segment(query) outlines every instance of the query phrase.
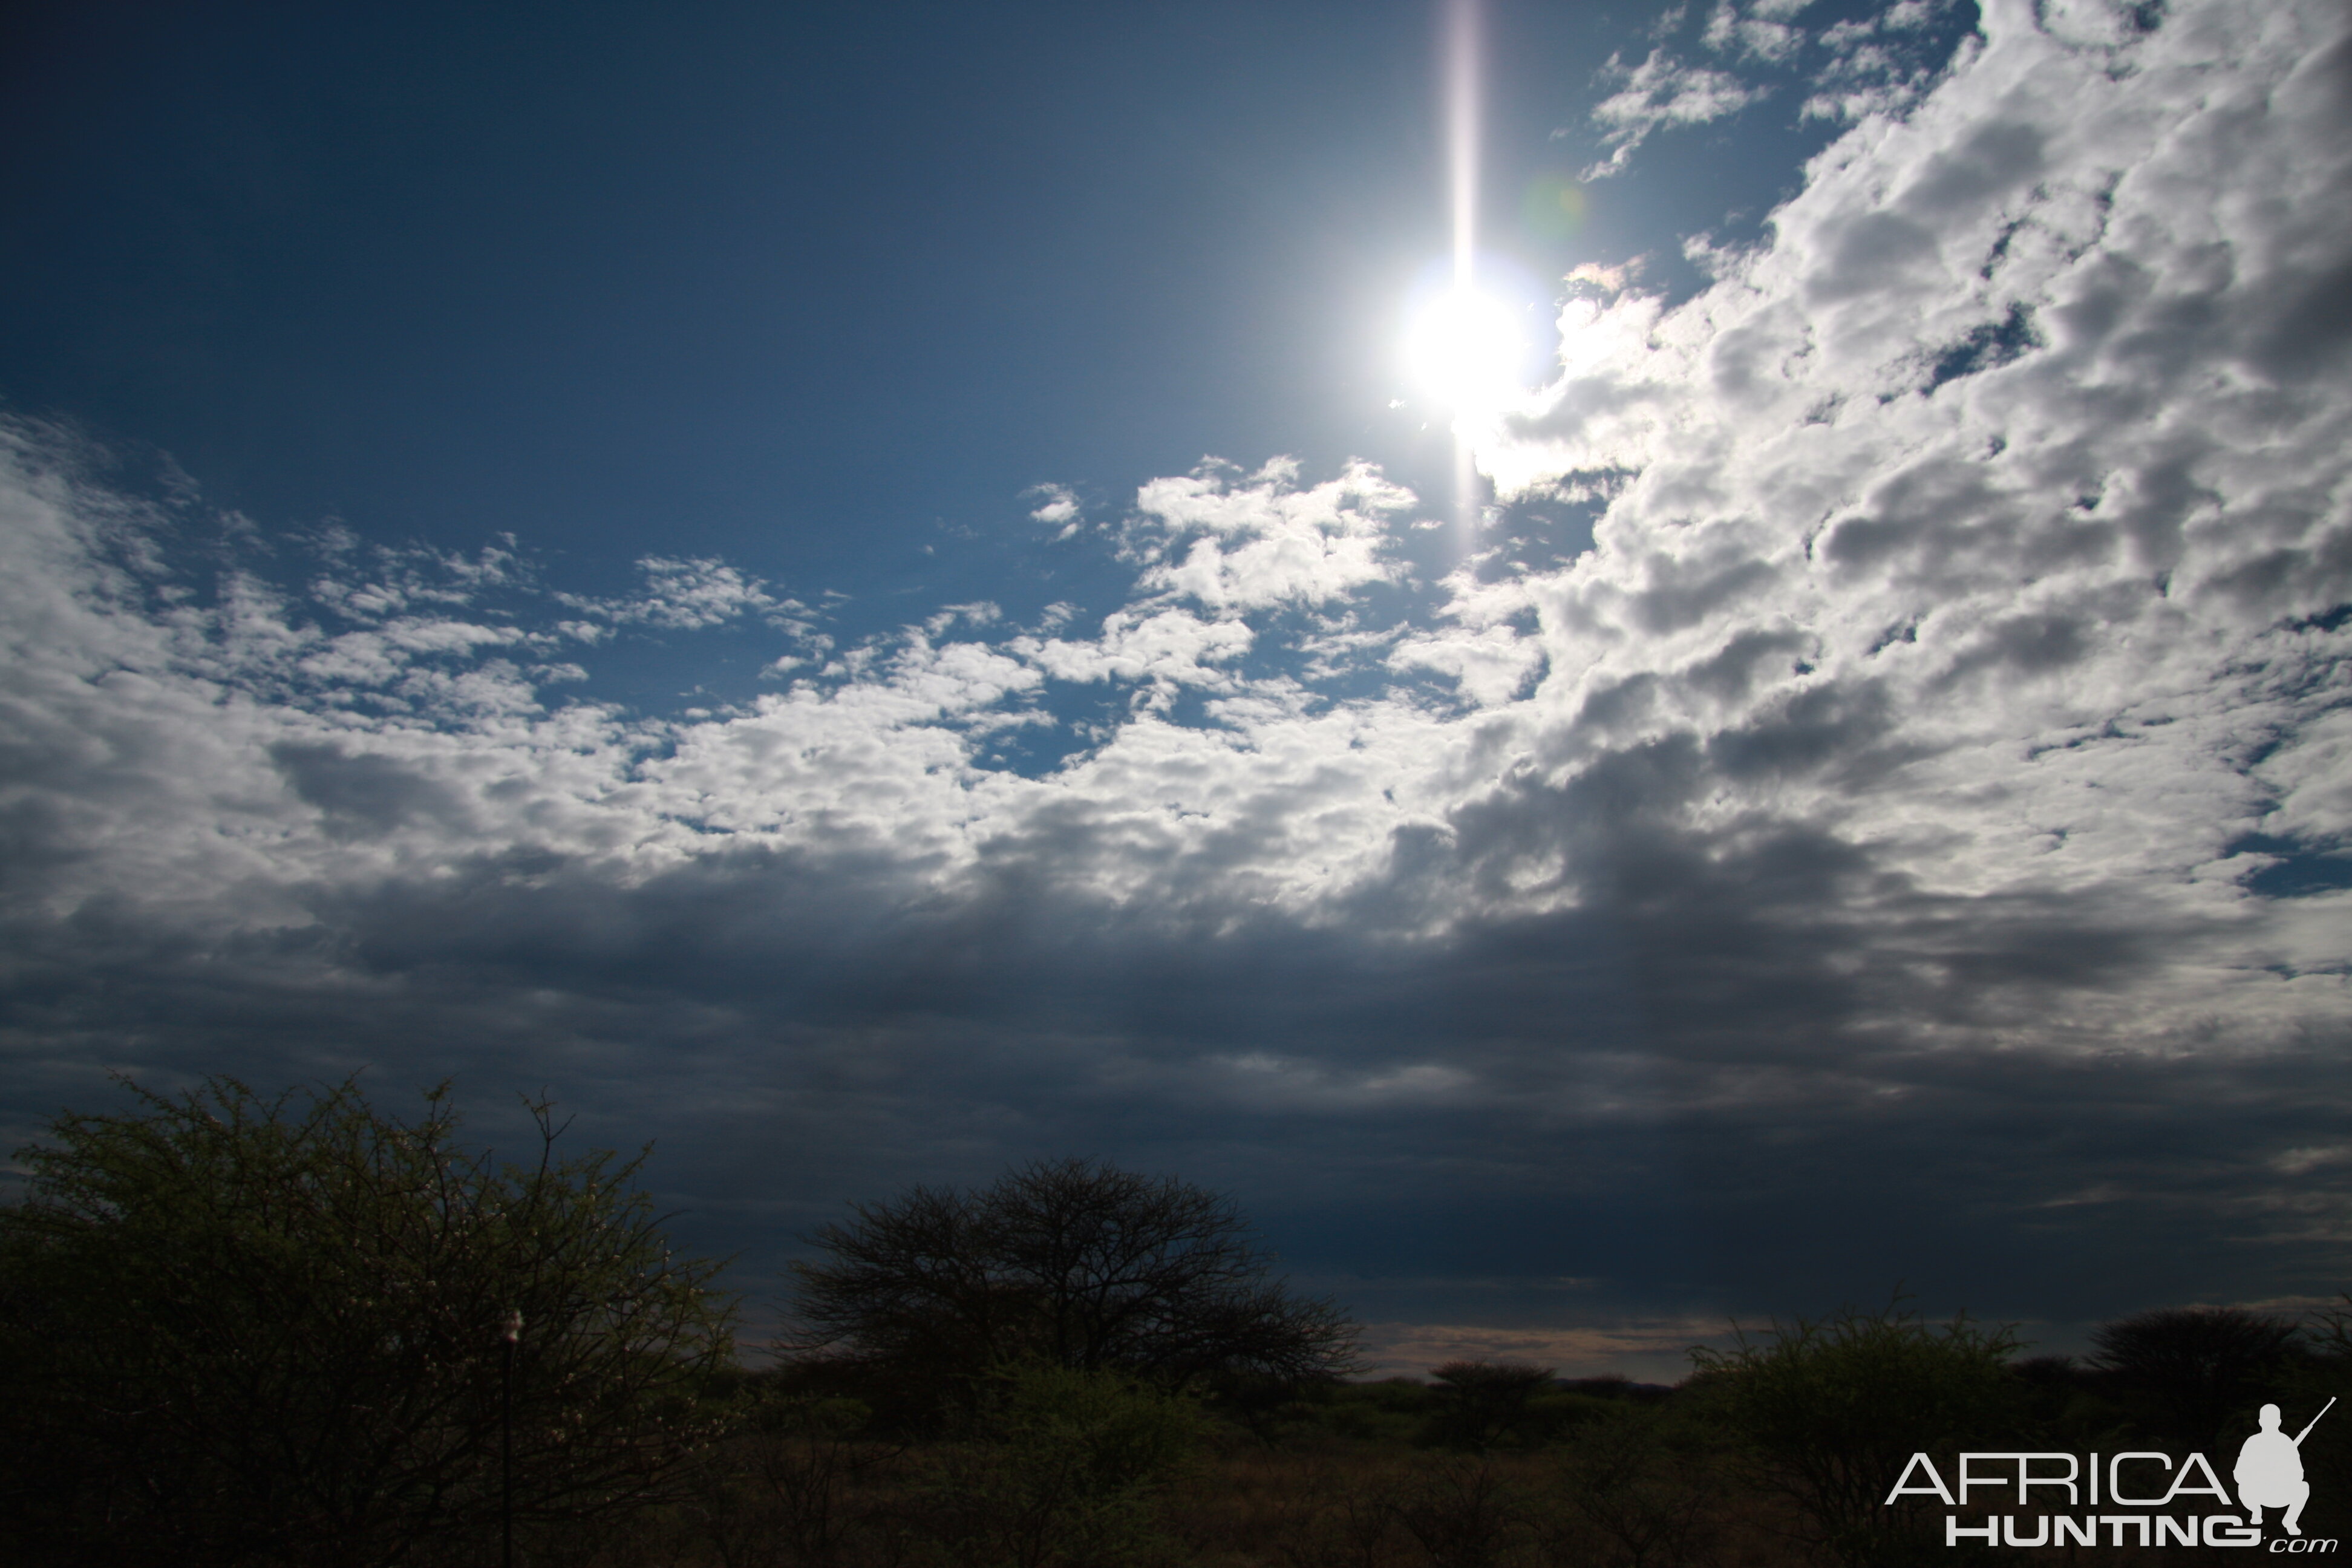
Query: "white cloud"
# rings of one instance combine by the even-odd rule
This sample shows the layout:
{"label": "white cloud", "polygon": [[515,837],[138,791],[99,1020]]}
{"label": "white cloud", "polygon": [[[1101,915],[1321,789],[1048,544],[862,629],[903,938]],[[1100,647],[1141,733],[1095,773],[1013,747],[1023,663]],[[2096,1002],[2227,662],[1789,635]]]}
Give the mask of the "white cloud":
{"label": "white cloud", "polygon": [[1164,689],[1181,685],[1232,689],[1234,677],[1214,666],[1235,658],[1252,647],[1253,634],[1245,625],[1233,620],[1205,621],[1181,608],[1149,614],[1118,611],[1104,618],[1097,638],[1076,643],[1057,638],[1016,638],[1009,647],[1056,679],[1077,681],[1119,680],[1146,682]]}
{"label": "white cloud", "polygon": [[1400,642],[1388,657],[1391,667],[1401,669],[1424,667],[1455,678],[1463,696],[1483,707],[1496,707],[1518,694],[1541,664],[1542,649],[1532,639],[1523,638],[1507,626],[1490,626],[1475,632],[1452,629],[1433,632]]}
{"label": "white cloud", "polygon": [[717,626],[749,613],[789,610],[790,601],[780,602],[769,594],[764,584],[716,559],[647,556],[636,563],[644,585],[635,596],[600,601],[559,595],[559,601],[580,612],[618,624],[640,624],[668,630],[693,630]]}
{"label": "white cloud", "polygon": [[[1143,486],[1123,536],[1138,598],[1075,639],[1061,618],[991,643],[995,605],[950,605],[894,645],[860,648],[749,712],[637,732],[589,705],[547,712],[522,668],[486,655],[547,645],[550,634],[458,613],[467,596],[517,579],[509,556],[403,565],[398,580],[340,576],[317,597],[373,619],[335,634],[252,574],[231,574],[212,608],[141,607],[139,578],[99,561],[113,545],[53,477],[11,491],[44,555],[13,574],[71,625],[16,653],[30,668],[135,668],[139,700],[194,713],[228,799],[282,798],[269,748],[282,742],[385,760],[459,805],[398,817],[386,843],[448,829],[653,863],[706,852],[708,829],[931,846],[940,875],[986,860],[986,835],[1072,806],[1115,814],[1139,747],[1218,797],[1240,789],[1271,825],[1341,786],[1376,794],[1324,817],[1312,869],[1278,858],[1289,829],[1217,844],[1234,886],[1277,886],[1303,915],[1391,874],[1392,833],[1458,815],[1515,767],[1559,786],[1614,758],[1689,737],[1723,779],[1688,826],[1707,832],[1752,810],[1831,822],[1913,885],[1958,894],[2142,881],[2146,900],[2224,924],[2251,918],[2233,877],[2200,874],[2253,826],[2333,843],[2347,826],[2344,731],[2325,681],[2344,632],[2288,624],[2342,603],[2347,572],[2344,375],[2312,346],[2347,247],[2335,101],[2302,13],[2207,5],[2137,45],[2132,71],[1996,8],[1990,45],[1906,122],[1857,131],[1822,154],[1764,248],[1675,310],[1624,286],[1565,308],[1561,374],[1524,422],[1480,455],[1507,490],[1616,475],[1591,553],[1501,587],[1450,583],[1438,622],[1391,635],[1330,623],[1273,641],[1249,616],[1339,602],[1402,574],[1390,543],[1412,499],[1366,467],[1307,487],[1286,461],[1247,475],[1220,466]],[[1217,697],[1223,729],[1137,720],[1045,781],[975,771],[964,729],[1047,683],[1125,682],[1158,715],[1187,690]],[[592,605],[594,621],[687,630],[800,609],[722,562],[648,557],[640,596]],[[1317,710],[1248,658],[1295,645],[1315,660],[1368,658],[1449,676],[1486,720],[1475,734],[1399,690]],[[1545,906],[1581,877],[1574,854],[1544,849],[1542,878],[1428,884],[1412,901],[1485,914]],[[106,732],[109,687],[26,681],[19,690],[70,695],[54,734]],[[243,852],[322,868],[300,811]],[[2015,310],[2039,337],[1953,358]],[[1341,760],[1381,737],[1376,771]],[[1089,870],[1098,891],[1142,873]],[[936,643],[960,622],[982,640]]]}
{"label": "white cloud", "polygon": [[1787,60],[1802,47],[1806,36],[1803,30],[1767,17],[1764,6],[1751,6],[1749,16],[1742,16],[1733,0],[1719,0],[1702,36],[1702,44],[1713,52],[1770,63]]}
{"label": "white cloud", "polygon": [[[1237,1095],[1241,1079],[1357,1087],[1354,1116],[1465,1098],[1528,1119],[1517,1158],[1579,1129],[1769,1112],[1780,1126],[1876,1127],[1909,1160],[1912,1108],[1981,1091],[2021,1061],[2131,1062],[2201,1115],[2200,1073],[2265,1057],[2285,1083],[2352,1021],[2345,891],[2265,897],[2254,879],[2347,845],[2352,805],[2343,673],[2352,648],[2352,96],[2330,6],[2202,0],[2144,36],[1990,5],[1986,39],[1904,115],[1864,120],[1819,156],[1760,250],[1718,257],[1714,286],[1675,307],[1599,274],[1565,311],[1560,373],[1479,455],[1501,488],[1605,501],[1591,549],[1570,565],[1503,576],[1483,561],[1423,591],[1403,568],[1412,499],[1366,466],[1309,486],[1288,463],[1153,480],[1118,531],[1134,592],[1091,626],[1066,602],[1024,631],[976,603],[841,651],[814,631],[823,616],[719,561],[648,558],[641,595],[591,602],[540,590],[512,555],[376,557],[327,539],[297,593],[247,545],[216,574],[171,554],[163,519],[78,479],[37,435],[11,433],[0,497],[2,926],[18,993],[131,1009],[123,989],[57,981],[104,962],[163,1000],[108,1027],[170,1032],[186,998],[222,994],[239,1031],[325,996],[355,1030],[393,1004],[594,1056],[642,1022],[680,1062],[877,1117],[880,1081],[940,1083],[922,1116],[1020,1124],[1061,1092],[1140,1106]],[[656,722],[541,697],[558,643],[643,626],[686,635],[757,616],[786,686],[745,706]],[[1007,730],[1045,731],[1068,696],[1118,695],[1068,757],[1032,777],[984,764]],[[1621,145],[1728,101],[1660,54]],[[2335,1172],[2320,1132],[2266,1131],[2234,1156],[2265,1182]],[[2101,1145],[2014,1205],[2124,1180]],[[68,1053],[98,1025],[26,1011],[11,1040]],[[1019,1059],[987,1100],[958,1064]]]}
{"label": "white cloud", "polygon": [[[2322,8],[2212,5],[2187,10],[2116,64],[2117,27],[2044,31],[2018,5],[1989,10],[1990,43],[1906,122],[1864,127],[1819,157],[1806,192],[1775,215],[1774,241],[1674,311],[1632,297],[1571,304],[1562,324],[1568,366],[1526,422],[1481,458],[1507,489],[1582,470],[1640,470],[1598,527],[1598,552],[1535,587],[1551,671],[1538,709],[1582,716],[1571,750],[1715,733],[1867,699],[1876,742],[1908,752],[1859,779],[1778,765],[1780,809],[1832,810],[1917,884],[1969,890],[2146,879],[2144,897],[2210,919],[2242,918],[2234,886],[2194,875],[2258,821],[2334,843],[2343,832],[2343,729],[2325,678],[2343,637],[2294,624],[2352,597],[2352,473],[2338,433],[2352,417],[2342,361],[2287,334],[2289,320],[2341,341],[2340,271],[2352,253],[2343,103]],[[1737,672],[1714,662],[1754,638],[1781,650]],[[1691,689],[1702,669],[1743,695],[1717,710]]]}
{"label": "white cloud", "polygon": [[1066,486],[1048,483],[1034,487],[1025,494],[1040,502],[1030,513],[1033,520],[1057,530],[1054,537],[1058,541],[1070,539],[1083,527],[1083,506],[1074,490]]}
{"label": "white cloud", "polygon": [[1367,465],[1354,465],[1336,479],[1299,490],[1296,463],[1279,458],[1245,479],[1225,466],[1206,466],[1188,477],[1156,479],[1140,488],[1128,535],[1128,554],[1144,567],[1137,584],[1140,592],[1192,600],[1216,613],[1233,613],[1286,605],[1304,607],[1342,598],[1372,583],[1393,580],[1402,569],[1386,555],[1388,520],[1413,505],[1413,497]]}
{"label": "white cloud", "polygon": [[[1876,15],[1841,21],[1822,31],[1819,40],[1832,58],[1812,79],[1813,90],[1800,111],[1802,119],[1855,122],[1874,115],[1892,117],[1907,110],[1939,79],[1944,68],[1926,54],[1927,28],[1944,6],[1927,4],[1927,0],[1905,0]],[[1966,64],[1973,46],[1964,41],[1954,63]]]}
{"label": "white cloud", "polygon": [[1654,48],[1639,66],[1628,68],[1613,54],[1603,74],[1622,86],[1591,110],[1591,119],[1603,131],[1602,144],[1610,150],[1609,157],[1583,171],[1579,177],[1589,182],[1622,172],[1634,152],[1657,130],[1667,127],[1706,123],[1733,115],[1768,95],[1769,89],[1745,83],[1730,73],[1686,65],[1662,47]]}
{"label": "white cloud", "polygon": [[[1860,129],[1823,153],[1764,248],[1675,310],[1615,284],[1565,309],[1562,373],[1526,420],[1480,455],[1507,489],[1615,475],[1593,552],[1501,590],[1452,583],[1440,621],[1392,637],[1328,625],[1283,636],[1318,660],[1362,657],[1451,676],[1483,717],[1469,730],[1399,690],[1318,710],[1247,658],[1278,647],[1248,616],[1339,602],[1402,575],[1390,542],[1412,499],[1365,466],[1309,487],[1286,461],[1246,475],[1221,466],[1142,486],[1122,538],[1138,598],[1078,638],[1060,620],[991,643],[994,605],[951,605],[895,644],[855,650],[750,712],[640,731],[588,705],[547,712],[522,668],[484,655],[545,645],[550,635],[457,613],[467,596],[517,579],[508,555],[405,567],[398,581],[338,577],[318,597],[373,619],[332,634],[256,575],[232,574],[213,608],[152,607],[113,544],[53,477],[12,490],[46,553],[14,574],[71,623],[16,658],[136,669],[140,700],[198,714],[227,798],[281,799],[269,747],[283,742],[394,762],[461,805],[400,818],[391,839],[446,830],[655,864],[709,851],[708,828],[930,846],[939,875],[985,862],[987,835],[1067,808],[1114,814],[1139,747],[1218,797],[1240,789],[1269,828],[1214,847],[1234,887],[1277,887],[1302,915],[1356,898],[1393,866],[1391,836],[1412,822],[1443,826],[1517,769],[1549,786],[1684,736],[1721,778],[1687,826],[1710,832],[1751,810],[1832,823],[1913,885],[1961,894],[2143,880],[2147,900],[2225,924],[2251,918],[2232,878],[2197,875],[2256,823],[2318,839],[2344,831],[2343,737],[2324,683],[2343,632],[2285,624],[2342,602],[2345,574],[2344,376],[2315,349],[2346,243],[2337,108],[2304,12],[2206,5],[2137,45],[2131,71],[1996,7],[1988,45],[1906,122]],[[1223,729],[1139,718],[1048,780],[975,771],[963,727],[1052,683],[1128,682],[1153,715],[1190,690],[1217,697]],[[752,614],[810,615],[722,562],[648,557],[641,595],[590,605],[593,621],[691,631]],[[1427,883],[1410,901],[1488,916],[1549,905],[1584,873],[1556,846],[1535,856],[1543,877]],[[108,731],[108,687],[26,681],[73,710],[56,734]],[[300,810],[245,852],[321,868]],[[1311,868],[1281,858],[1284,817],[1330,802]],[[2014,310],[2042,346],[1967,349]],[[1141,886],[1102,862],[1089,886]],[[1344,760],[1379,739],[1377,770]],[[961,622],[981,640],[935,643]]]}

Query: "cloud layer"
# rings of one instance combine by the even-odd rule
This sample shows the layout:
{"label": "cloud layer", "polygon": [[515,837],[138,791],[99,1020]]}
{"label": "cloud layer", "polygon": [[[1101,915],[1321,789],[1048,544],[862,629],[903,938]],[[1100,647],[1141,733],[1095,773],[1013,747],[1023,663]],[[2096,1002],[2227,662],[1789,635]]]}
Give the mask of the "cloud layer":
{"label": "cloud layer", "polygon": [[[1381,1318],[1454,1324],[1671,1321],[1685,1310],[1807,1310],[1907,1277],[1937,1297],[2056,1321],[2168,1300],[2331,1289],[2345,1262],[2352,605],[2352,49],[2331,6],[2205,0],[2146,26],[2145,8],[1989,5],[1982,35],[1916,102],[1864,104],[1752,253],[1701,252],[1716,283],[1684,303],[1588,287],[1564,308],[1559,377],[1473,440],[1503,499],[1605,497],[1591,552],[1550,569],[1481,546],[1433,581],[1404,546],[1418,503],[1367,464],[1316,484],[1285,463],[1151,480],[1114,523],[1045,486],[1037,521],[1129,566],[1133,595],[1109,616],[1013,626],[982,604],[840,647],[815,610],[719,562],[647,558],[639,595],[595,601],[550,589],[513,542],[458,559],[320,535],[279,542],[104,484],[100,460],[50,431],[10,431],[0,497],[2,1004],[16,1124],[97,1098],[100,1068],[302,1077],[373,1063],[384,1079],[557,1088],[617,1139],[660,1132],[669,1177],[711,1237],[769,1268],[783,1235],[844,1199],[1043,1152],[1104,1152],[1234,1186],[1312,1279]],[[774,639],[778,689],[745,708],[653,721],[562,692],[593,642],[737,626]],[[1008,731],[1063,732],[1068,760],[1030,775],[992,761]],[[1723,11],[1724,47],[1770,53],[1786,6]]]}

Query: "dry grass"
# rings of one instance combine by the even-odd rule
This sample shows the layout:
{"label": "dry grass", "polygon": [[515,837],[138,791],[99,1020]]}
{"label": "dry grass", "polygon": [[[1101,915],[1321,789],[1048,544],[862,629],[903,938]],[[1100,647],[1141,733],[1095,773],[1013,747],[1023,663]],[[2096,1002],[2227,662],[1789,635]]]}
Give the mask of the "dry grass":
{"label": "dry grass", "polygon": [[[1701,1456],[1612,1472],[1586,1445],[1486,1457],[1343,1442],[1286,1451],[1256,1447],[1235,1436],[1157,1491],[1146,1528],[1135,1535],[1020,1561],[959,1549],[945,1533],[934,1490],[942,1452],[774,1436],[742,1439],[714,1459],[693,1501],[633,1521],[532,1541],[524,1560],[535,1568],[1814,1568],[1787,1508]],[[1932,1561],[2173,1567],[2252,1560],[2211,1549],[2105,1548],[1935,1552]]]}

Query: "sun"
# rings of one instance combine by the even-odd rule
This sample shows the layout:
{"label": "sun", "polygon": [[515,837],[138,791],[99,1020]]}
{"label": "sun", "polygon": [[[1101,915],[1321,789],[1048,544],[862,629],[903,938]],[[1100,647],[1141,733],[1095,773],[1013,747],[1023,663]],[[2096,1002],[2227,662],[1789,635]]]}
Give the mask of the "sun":
{"label": "sun", "polygon": [[1405,357],[1413,379],[1423,390],[1459,411],[1492,408],[1517,395],[1524,388],[1521,373],[1529,344],[1514,310],[1496,297],[1472,289],[1457,289],[1433,296],[1414,311],[1406,329]]}

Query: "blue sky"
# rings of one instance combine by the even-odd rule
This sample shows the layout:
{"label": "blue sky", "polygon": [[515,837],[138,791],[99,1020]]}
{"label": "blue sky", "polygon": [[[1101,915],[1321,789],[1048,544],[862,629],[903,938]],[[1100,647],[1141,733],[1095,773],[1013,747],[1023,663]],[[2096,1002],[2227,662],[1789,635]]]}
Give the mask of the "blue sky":
{"label": "blue sky", "polygon": [[2352,487],[2345,468],[2347,49],[2323,4],[1522,5],[1479,7],[1479,272],[1526,335],[1520,377],[1456,405],[1406,363],[1408,312],[1451,277],[1444,14],[1423,5],[186,8],[95,7],[8,23],[0,316],[6,685],[0,1110],[19,1142],[58,1106],[106,1103],[105,1075],[368,1080],[389,1100],[452,1072],[488,1136],[518,1089],[555,1092],[596,1141],[656,1140],[664,1200],[763,1289],[803,1228],[914,1180],[974,1181],[1031,1155],[1097,1154],[1234,1190],[1303,1280],[1353,1307],[1393,1366],[1468,1351],[1662,1373],[1728,1313],[1809,1312],[1909,1286],[2070,1347],[2092,1318],[2190,1300],[2294,1303],[2343,1283]]}

